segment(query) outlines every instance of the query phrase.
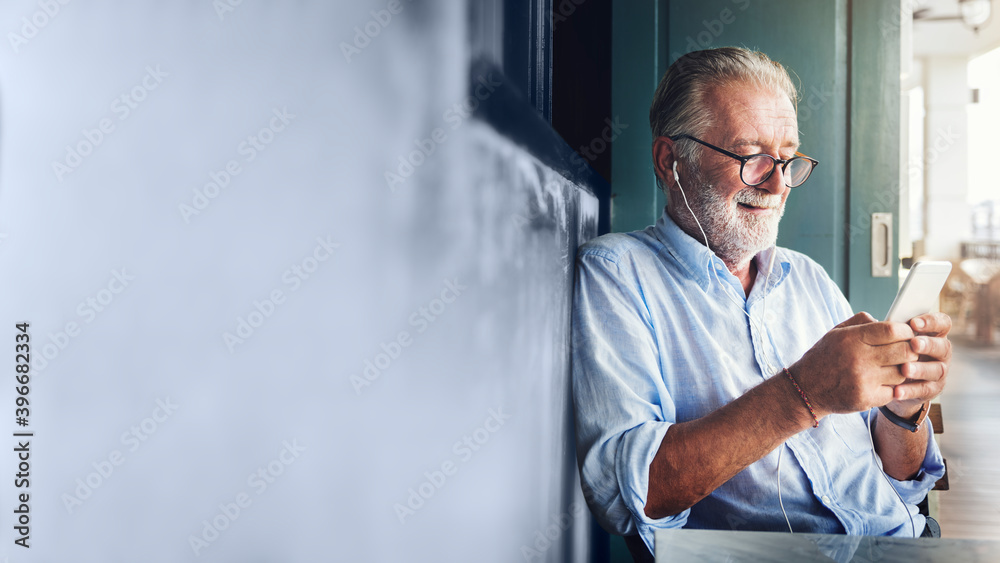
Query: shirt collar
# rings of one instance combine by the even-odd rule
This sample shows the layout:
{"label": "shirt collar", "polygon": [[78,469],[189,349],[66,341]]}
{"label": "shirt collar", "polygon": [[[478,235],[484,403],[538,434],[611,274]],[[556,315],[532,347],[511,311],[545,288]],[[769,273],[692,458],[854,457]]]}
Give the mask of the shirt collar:
{"label": "shirt collar", "polygon": [[[712,272],[714,269],[721,279],[730,279],[738,285],[738,280],[728,269],[723,261],[701,241],[695,239],[680,228],[669,214],[665,206],[663,212],[652,229],[654,234],[664,246],[667,253],[678,263],[700,284],[707,288],[712,278]],[[769,282],[768,290],[778,285],[788,274],[791,266],[786,253],[776,246],[772,246],[757,254],[756,258],[758,265],[758,281],[764,276],[772,253],[777,252]],[[755,281],[754,289],[756,293],[757,285]]]}

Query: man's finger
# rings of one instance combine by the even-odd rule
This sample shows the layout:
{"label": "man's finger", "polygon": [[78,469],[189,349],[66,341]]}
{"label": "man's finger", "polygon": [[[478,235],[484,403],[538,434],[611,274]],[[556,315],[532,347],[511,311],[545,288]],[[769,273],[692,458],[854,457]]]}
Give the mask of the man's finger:
{"label": "man's finger", "polygon": [[884,322],[874,322],[857,328],[861,333],[861,341],[866,344],[872,346],[880,346],[897,342],[910,340],[914,335],[913,331],[910,326],[904,323]]}
{"label": "man's finger", "polygon": [[875,406],[879,406],[887,404],[892,401],[895,393],[894,385],[882,385],[875,393],[872,404]]}
{"label": "man's finger", "polygon": [[901,341],[879,346],[876,346],[871,349],[873,354],[873,361],[879,366],[885,367],[890,366],[897,366],[912,362],[918,362],[920,357],[917,353],[912,350],[911,344],[907,341]]}
{"label": "man's finger", "polygon": [[908,380],[936,381],[940,381],[946,377],[948,370],[948,363],[944,362],[926,362],[922,361],[909,363],[902,365],[900,369],[901,374]]}
{"label": "man's finger", "polygon": [[946,338],[940,337],[918,336],[910,340],[909,344],[911,349],[916,353],[936,360],[946,361],[950,360],[952,352],[951,342]]}
{"label": "man's finger", "polygon": [[938,336],[944,336],[948,334],[952,326],[952,322],[950,317],[943,313],[938,312],[921,315],[910,320],[908,324],[918,334],[926,334]]}
{"label": "man's finger", "polygon": [[893,394],[893,399],[898,401],[915,400],[927,401],[937,397],[943,389],[943,384],[939,381],[922,381],[916,380],[896,385]]}
{"label": "man's finger", "polygon": [[875,322],[875,318],[866,312],[860,312],[834,327],[835,328],[844,328],[852,326],[856,326]]}
{"label": "man's finger", "polygon": [[907,379],[896,366],[889,366],[875,369],[871,371],[873,379],[882,386],[892,387],[906,383]]}

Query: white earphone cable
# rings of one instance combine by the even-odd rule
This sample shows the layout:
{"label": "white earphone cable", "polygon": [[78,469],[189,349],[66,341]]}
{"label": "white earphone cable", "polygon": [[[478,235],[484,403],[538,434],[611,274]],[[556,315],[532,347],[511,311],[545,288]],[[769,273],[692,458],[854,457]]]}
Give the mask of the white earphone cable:
{"label": "white earphone cable", "polygon": [[896,490],[889,479],[883,468],[879,463],[876,452],[872,434],[871,417],[872,419],[872,407],[868,411],[868,416],[866,422],[868,429],[868,433],[872,450],[872,462],[878,470],[897,498],[903,506],[908,516],[911,527],[911,532],[914,537],[918,537],[915,530],[915,526],[912,515],[907,505]]}
{"label": "white earphone cable", "polygon": [[[674,178],[682,195],[686,208],[694,219],[703,237],[706,247],[711,251],[711,246],[698,218],[689,205],[686,195],[680,182],[677,170],[677,161],[675,160],[673,164],[673,170]],[[766,316],[767,293],[767,287],[777,252],[776,246],[771,254],[766,275],[764,281],[764,294],[762,304],[762,317]],[[766,335],[761,327],[746,310],[745,306],[736,301],[729,292],[724,292],[732,303],[736,304],[755,327],[761,335]],[[770,363],[769,359],[765,356],[764,361],[769,372],[776,373],[776,371]],[[772,347],[772,352],[775,352]]]}

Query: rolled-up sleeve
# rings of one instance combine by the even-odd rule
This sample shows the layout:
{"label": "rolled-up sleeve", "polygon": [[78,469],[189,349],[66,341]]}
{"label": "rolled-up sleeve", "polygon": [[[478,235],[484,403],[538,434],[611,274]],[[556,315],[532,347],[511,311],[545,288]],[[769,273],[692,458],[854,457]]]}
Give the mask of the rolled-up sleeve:
{"label": "rolled-up sleeve", "polygon": [[674,405],[663,384],[655,333],[629,254],[620,257],[584,250],[578,255],[573,313],[573,391],[578,459],[585,496],[598,522],[609,532],[624,535],[640,532],[649,537],[651,528],[682,527],[686,522],[688,511],[664,519],[651,520],[643,513],[648,489],[649,467],[668,429],[676,419]]}

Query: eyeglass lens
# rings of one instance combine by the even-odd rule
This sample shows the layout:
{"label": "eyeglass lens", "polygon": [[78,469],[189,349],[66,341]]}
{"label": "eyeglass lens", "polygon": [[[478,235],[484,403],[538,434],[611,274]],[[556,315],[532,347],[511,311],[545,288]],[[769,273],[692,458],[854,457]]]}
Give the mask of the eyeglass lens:
{"label": "eyeglass lens", "polygon": [[[758,155],[746,161],[742,170],[742,180],[749,185],[756,185],[762,183],[770,174],[776,164],[774,160],[766,155]],[[796,187],[804,183],[811,173],[813,167],[811,162],[803,158],[794,158],[785,164],[783,170],[783,182],[790,187]]]}
{"label": "eyeglass lens", "polygon": [[784,182],[790,187],[796,187],[804,183],[811,173],[813,169],[813,165],[809,160],[802,158],[797,158],[786,163],[784,170]]}

